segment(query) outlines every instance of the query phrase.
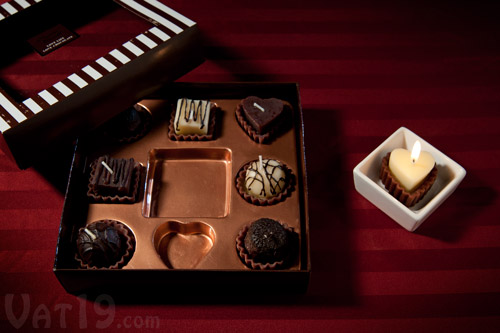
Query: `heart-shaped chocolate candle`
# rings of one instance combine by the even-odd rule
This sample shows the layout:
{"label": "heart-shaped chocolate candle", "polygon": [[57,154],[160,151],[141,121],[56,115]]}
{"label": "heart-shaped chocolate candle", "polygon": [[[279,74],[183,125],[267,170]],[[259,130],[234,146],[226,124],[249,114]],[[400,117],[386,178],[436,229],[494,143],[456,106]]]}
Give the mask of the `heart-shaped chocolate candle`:
{"label": "heart-shaped chocolate candle", "polygon": [[243,112],[246,119],[251,125],[257,133],[262,134],[268,132],[279,118],[283,112],[284,105],[282,101],[276,98],[264,99],[253,96],[245,98],[242,102]]}
{"label": "heart-shaped chocolate candle", "polygon": [[401,185],[409,192],[413,192],[424,181],[435,165],[435,161],[430,153],[424,151],[420,153],[418,160],[412,162],[411,154],[409,150],[398,148],[392,151],[389,161],[389,168]]}
{"label": "heart-shaped chocolate candle", "polygon": [[382,160],[382,166],[380,170],[380,179],[390,194],[406,206],[411,207],[421,200],[431,187],[437,178],[437,169],[434,159],[430,153],[421,151],[421,147],[420,142],[416,141],[414,145],[411,154],[407,149],[397,148],[387,154]]}

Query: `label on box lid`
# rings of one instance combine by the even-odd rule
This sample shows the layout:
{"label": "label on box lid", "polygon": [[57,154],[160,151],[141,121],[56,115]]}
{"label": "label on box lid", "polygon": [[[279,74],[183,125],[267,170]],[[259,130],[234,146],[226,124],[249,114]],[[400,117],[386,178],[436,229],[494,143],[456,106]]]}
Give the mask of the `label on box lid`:
{"label": "label on box lid", "polygon": [[79,37],[78,35],[62,25],[59,24],[49,29],[40,34],[28,39],[28,43],[41,55],[43,56],[74,40]]}

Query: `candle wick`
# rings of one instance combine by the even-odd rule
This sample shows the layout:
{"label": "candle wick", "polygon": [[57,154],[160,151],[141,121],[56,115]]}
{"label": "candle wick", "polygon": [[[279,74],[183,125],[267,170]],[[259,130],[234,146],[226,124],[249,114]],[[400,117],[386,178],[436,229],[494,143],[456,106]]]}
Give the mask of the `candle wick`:
{"label": "candle wick", "polygon": [[96,238],[96,237],[91,231],[86,228],[84,228],[84,232],[88,234],[91,238],[93,240],[97,239]]}
{"label": "candle wick", "polygon": [[414,157],[412,160],[412,164],[415,164],[416,163],[416,159]]}
{"label": "candle wick", "polygon": [[101,164],[109,171],[112,176],[114,172],[113,171],[105,161],[101,161]]}
{"label": "candle wick", "polygon": [[262,155],[259,155],[259,170],[262,170],[263,168],[263,162]]}
{"label": "candle wick", "polygon": [[258,108],[261,112],[265,112],[265,109],[261,106],[255,102],[253,104],[254,107]]}

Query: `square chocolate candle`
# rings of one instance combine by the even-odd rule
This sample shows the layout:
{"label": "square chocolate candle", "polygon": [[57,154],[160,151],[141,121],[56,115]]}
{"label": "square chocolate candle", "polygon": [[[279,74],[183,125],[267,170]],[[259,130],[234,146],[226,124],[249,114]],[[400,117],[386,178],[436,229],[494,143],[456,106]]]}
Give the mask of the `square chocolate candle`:
{"label": "square chocolate candle", "polygon": [[98,158],[95,168],[95,171],[92,176],[90,181],[90,185],[97,194],[104,195],[112,195],[127,196],[131,195],[132,189],[132,179],[135,163],[133,158],[125,159],[116,159],[106,155]]}

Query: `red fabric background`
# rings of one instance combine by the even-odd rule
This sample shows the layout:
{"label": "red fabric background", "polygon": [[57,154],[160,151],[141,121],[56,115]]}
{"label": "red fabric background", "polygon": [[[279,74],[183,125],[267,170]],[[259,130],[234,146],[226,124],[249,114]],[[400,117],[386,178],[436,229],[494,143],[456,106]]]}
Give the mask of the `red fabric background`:
{"label": "red fabric background", "polygon": [[[500,330],[500,176],[500,36],[499,5],[483,2],[472,5],[456,1],[403,4],[397,1],[370,2],[300,1],[162,0],[167,4],[197,22],[205,35],[207,62],[181,79],[187,81],[296,81],[300,84],[305,126],[305,137],[309,187],[312,275],[309,291],[303,296],[274,302],[229,304],[217,301],[172,303],[167,299],[157,304],[117,304],[108,330],[144,326],[147,316],[158,317],[161,330],[274,331],[375,331],[450,331],[459,332]],[[18,318],[23,310],[22,293],[30,299],[29,313],[22,329],[48,324],[39,316],[51,318],[50,328],[99,328],[106,316],[93,303],[66,293],[53,274],[52,267],[63,200],[64,164],[60,176],[47,176],[42,168],[21,170],[0,150],[0,327],[2,331],[13,329],[11,309]],[[414,233],[407,232],[355,191],[352,178],[352,169],[386,138],[401,126],[406,126],[464,167],[468,174],[454,194]],[[38,91],[57,81],[46,76],[66,74],[67,59],[54,59],[50,67],[37,68],[35,54],[28,61],[31,71],[11,69],[1,75],[12,75],[30,90]],[[96,35],[77,56],[78,69],[124,41],[120,32],[111,30],[107,38]],[[114,26],[112,19],[99,24]],[[61,317],[61,307],[67,309]]]}

